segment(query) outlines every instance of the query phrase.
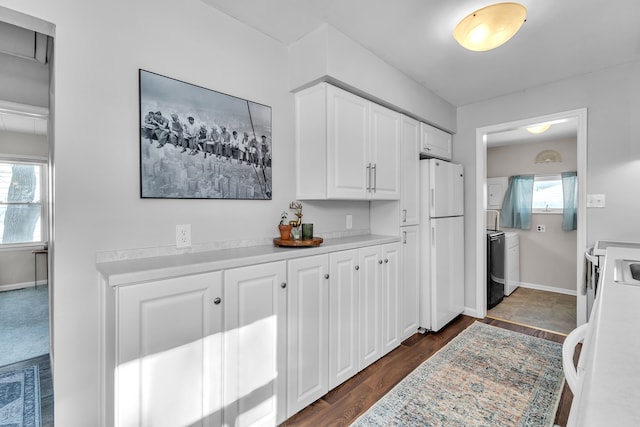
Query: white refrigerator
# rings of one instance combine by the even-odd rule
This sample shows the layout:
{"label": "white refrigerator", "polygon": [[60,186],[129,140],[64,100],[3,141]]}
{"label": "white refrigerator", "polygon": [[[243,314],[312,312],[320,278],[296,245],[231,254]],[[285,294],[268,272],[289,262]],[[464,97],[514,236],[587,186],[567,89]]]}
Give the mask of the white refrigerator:
{"label": "white refrigerator", "polygon": [[420,227],[421,231],[421,252],[420,327],[426,330],[437,331],[464,311],[464,228],[463,205],[463,166],[437,159],[425,159],[420,161],[421,191]]}

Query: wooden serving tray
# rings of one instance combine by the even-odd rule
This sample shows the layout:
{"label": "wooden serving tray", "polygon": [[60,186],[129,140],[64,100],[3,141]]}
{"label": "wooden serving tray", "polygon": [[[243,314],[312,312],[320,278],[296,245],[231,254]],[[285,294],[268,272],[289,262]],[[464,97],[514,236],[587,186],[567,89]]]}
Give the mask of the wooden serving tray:
{"label": "wooden serving tray", "polygon": [[319,237],[313,237],[312,239],[300,240],[285,240],[278,238],[273,238],[274,245],[284,247],[310,247],[319,246],[323,242],[323,238]]}

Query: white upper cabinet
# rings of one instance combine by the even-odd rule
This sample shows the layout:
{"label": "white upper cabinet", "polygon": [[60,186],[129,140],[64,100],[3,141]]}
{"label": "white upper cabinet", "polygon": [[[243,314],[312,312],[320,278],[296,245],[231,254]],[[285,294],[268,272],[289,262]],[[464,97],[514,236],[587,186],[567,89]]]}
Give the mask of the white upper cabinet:
{"label": "white upper cabinet", "polygon": [[[368,188],[370,179],[369,166],[369,102],[357,96],[329,85],[325,85],[327,100],[327,140],[317,144],[326,144],[327,150],[327,166],[326,170],[327,184],[327,198],[367,198],[370,193]],[[299,143],[299,147],[303,160],[305,157],[306,147]],[[321,117],[308,117],[309,121],[323,120]],[[300,122],[301,128],[305,124]]]}
{"label": "white upper cabinet", "polygon": [[400,198],[400,114],[324,82],[296,94],[296,198],[301,199],[396,200]]}
{"label": "white upper cabinet", "polygon": [[420,143],[420,123],[412,118],[403,115],[401,125],[402,136],[401,143],[401,213],[400,226],[416,225],[419,223],[420,175],[419,167]]}
{"label": "white upper cabinet", "polygon": [[400,149],[401,127],[401,115],[389,109],[370,102],[370,127],[371,131],[370,138],[370,149],[371,177],[369,181],[372,199],[381,200],[397,200],[400,196]]}
{"label": "white upper cabinet", "polygon": [[452,160],[452,135],[434,127],[420,122],[420,134],[421,136],[420,149],[422,153],[430,157],[434,157],[448,160]]}

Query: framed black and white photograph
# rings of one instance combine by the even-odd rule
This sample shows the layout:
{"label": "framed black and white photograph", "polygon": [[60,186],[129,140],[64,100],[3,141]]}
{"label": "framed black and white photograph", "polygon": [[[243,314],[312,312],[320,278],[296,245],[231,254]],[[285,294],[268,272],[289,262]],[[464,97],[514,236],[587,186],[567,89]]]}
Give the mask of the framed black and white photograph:
{"label": "framed black and white photograph", "polygon": [[270,200],[272,196],[272,167],[271,163],[272,141],[271,107],[166,77],[140,69],[139,75],[141,198],[231,199]]}

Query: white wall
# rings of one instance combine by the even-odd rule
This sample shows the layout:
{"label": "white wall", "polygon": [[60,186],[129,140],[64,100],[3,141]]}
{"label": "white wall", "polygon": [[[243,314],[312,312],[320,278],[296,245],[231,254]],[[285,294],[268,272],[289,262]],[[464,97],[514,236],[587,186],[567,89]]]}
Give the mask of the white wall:
{"label": "white wall", "polygon": [[289,85],[290,89],[296,91],[308,86],[310,82],[327,81],[366,98],[450,132],[456,132],[456,114],[455,107],[384,61],[330,25],[325,23],[290,46]]}
{"label": "white wall", "polygon": [[[294,198],[294,150],[293,97],[287,85],[287,50],[284,46],[195,0],[174,1],[154,0],[91,2],[80,0],[0,0],[0,5],[55,24],[55,221],[54,270],[55,424],[66,427],[99,425],[99,366],[100,362],[98,274],[95,265],[96,252],[123,249],[175,245],[175,224],[191,223],[193,243],[275,236],[280,214]],[[138,68],[147,70],[271,106],[273,110],[273,201],[190,200],[140,200],[139,193]],[[344,230],[344,214],[354,214],[354,228],[369,228],[368,202],[308,203],[305,216],[319,232]]]}
{"label": "white wall", "polygon": [[588,208],[587,213],[587,240],[589,245],[598,239],[640,240],[640,228],[637,224],[637,219],[640,215],[640,198],[636,196],[640,173],[640,62],[637,61],[609,69],[553,83],[483,102],[458,108],[458,134],[454,135],[454,159],[464,164],[467,179],[465,183],[465,240],[468,244],[465,253],[465,306],[476,307],[476,285],[483,280],[476,277],[476,241],[478,234],[476,228],[478,212],[475,205],[476,173],[476,128],[499,124],[558,112],[588,108],[587,151],[587,193],[605,193],[607,208]]}
{"label": "white wall", "polygon": [[[524,285],[562,292],[576,292],[576,231],[562,231],[562,214],[533,213],[532,218],[532,226],[530,230],[503,228],[507,231],[519,233],[520,251],[520,280]],[[567,139],[501,146],[487,149],[487,177],[509,176],[521,174],[531,174],[542,176],[577,170],[576,137]],[[536,155],[543,150],[555,150],[561,154],[562,162],[535,163]],[[544,225],[546,230],[543,234],[536,231],[536,225]]]}

